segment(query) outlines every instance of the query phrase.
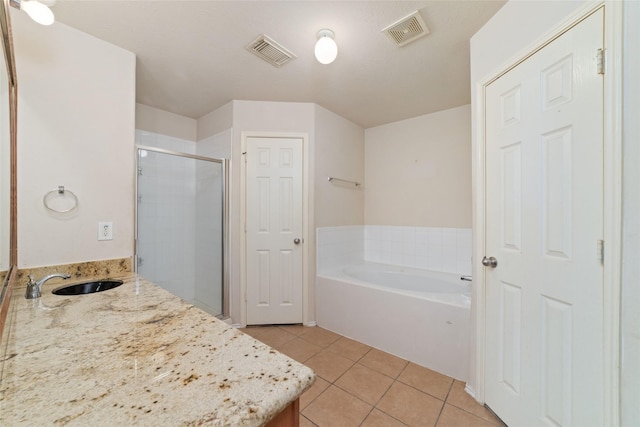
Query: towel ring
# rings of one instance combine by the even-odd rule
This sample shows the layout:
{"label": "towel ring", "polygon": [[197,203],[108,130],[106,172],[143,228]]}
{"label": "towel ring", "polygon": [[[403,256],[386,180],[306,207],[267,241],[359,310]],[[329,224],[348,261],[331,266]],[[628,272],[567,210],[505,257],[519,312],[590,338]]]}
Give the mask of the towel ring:
{"label": "towel ring", "polygon": [[[58,186],[58,189],[50,191],[44,195],[43,199],[43,203],[46,208],[50,211],[57,213],[67,213],[72,211],[76,209],[78,205],[78,199],[76,195],[71,191],[64,188],[64,186]],[[64,209],[58,209],[49,205],[56,198],[65,198],[66,195],[70,195],[72,203],[70,208]]]}

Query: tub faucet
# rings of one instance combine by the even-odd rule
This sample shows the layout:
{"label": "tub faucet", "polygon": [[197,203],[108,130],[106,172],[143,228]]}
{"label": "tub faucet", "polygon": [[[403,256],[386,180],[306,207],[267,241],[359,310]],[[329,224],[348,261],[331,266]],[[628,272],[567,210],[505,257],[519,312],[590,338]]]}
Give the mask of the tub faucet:
{"label": "tub faucet", "polygon": [[464,275],[460,277],[460,280],[467,281],[472,281],[472,276],[466,275]]}
{"label": "tub faucet", "polygon": [[41,297],[41,290],[44,283],[49,280],[53,278],[59,277],[65,279],[65,280],[71,277],[69,274],[59,273],[55,273],[46,276],[39,280],[40,281],[35,281],[32,275],[28,275],[29,279],[26,290],[25,295],[25,299],[33,299]]}

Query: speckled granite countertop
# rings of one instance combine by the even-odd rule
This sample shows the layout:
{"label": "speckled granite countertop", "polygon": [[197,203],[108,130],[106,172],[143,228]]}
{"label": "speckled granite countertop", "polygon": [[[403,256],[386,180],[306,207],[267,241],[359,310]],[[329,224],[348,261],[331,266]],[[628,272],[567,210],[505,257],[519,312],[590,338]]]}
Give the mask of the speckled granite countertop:
{"label": "speckled granite countertop", "polygon": [[59,296],[51,294],[51,289],[59,285],[45,285],[42,299],[26,301],[23,289],[15,289],[12,303],[10,331],[3,336],[2,351],[6,350],[0,385],[0,425],[73,425],[82,426],[110,425],[164,426],[193,425],[262,425],[285,408],[314,382],[314,373],[308,368],[183,301],[144,279],[131,275],[121,287],[95,294],[75,296]]}

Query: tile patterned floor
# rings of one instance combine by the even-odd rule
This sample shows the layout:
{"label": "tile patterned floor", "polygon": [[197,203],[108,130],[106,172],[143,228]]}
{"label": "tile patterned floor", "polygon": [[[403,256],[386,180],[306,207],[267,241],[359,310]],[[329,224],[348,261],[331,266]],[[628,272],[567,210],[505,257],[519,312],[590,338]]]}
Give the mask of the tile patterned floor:
{"label": "tile patterned floor", "polygon": [[304,327],[300,325],[285,326],[260,326],[241,329],[246,333],[312,368],[317,374],[316,383],[300,397],[300,426],[339,427],[358,426],[369,427],[392,426],[469,427],[498,427],[505,426],[491,412],[476,402],[464,390],[464,383],[329,331],[318,327]]}

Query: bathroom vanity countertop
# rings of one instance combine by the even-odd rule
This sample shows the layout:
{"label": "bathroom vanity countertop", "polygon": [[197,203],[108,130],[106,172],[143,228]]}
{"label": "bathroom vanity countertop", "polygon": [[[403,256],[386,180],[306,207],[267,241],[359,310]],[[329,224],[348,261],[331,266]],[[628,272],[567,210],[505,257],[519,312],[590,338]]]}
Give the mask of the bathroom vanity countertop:
{"label": "bathroom vanity countertop", "polygon": [[30,300],[24,299],[24,289],[15,288],[7,325],[11,325],[2,342],[5,357],[0,385],[0,425],[116,425],[159,426],[198,425],[261,426],[282,411],[313,383],[315,376],[310,369],[182,300],[148,281],[133,275],[120,287],[95,294],[72,296],[53,295],[50,290],[61,285],[44,285],[42,299]]}

